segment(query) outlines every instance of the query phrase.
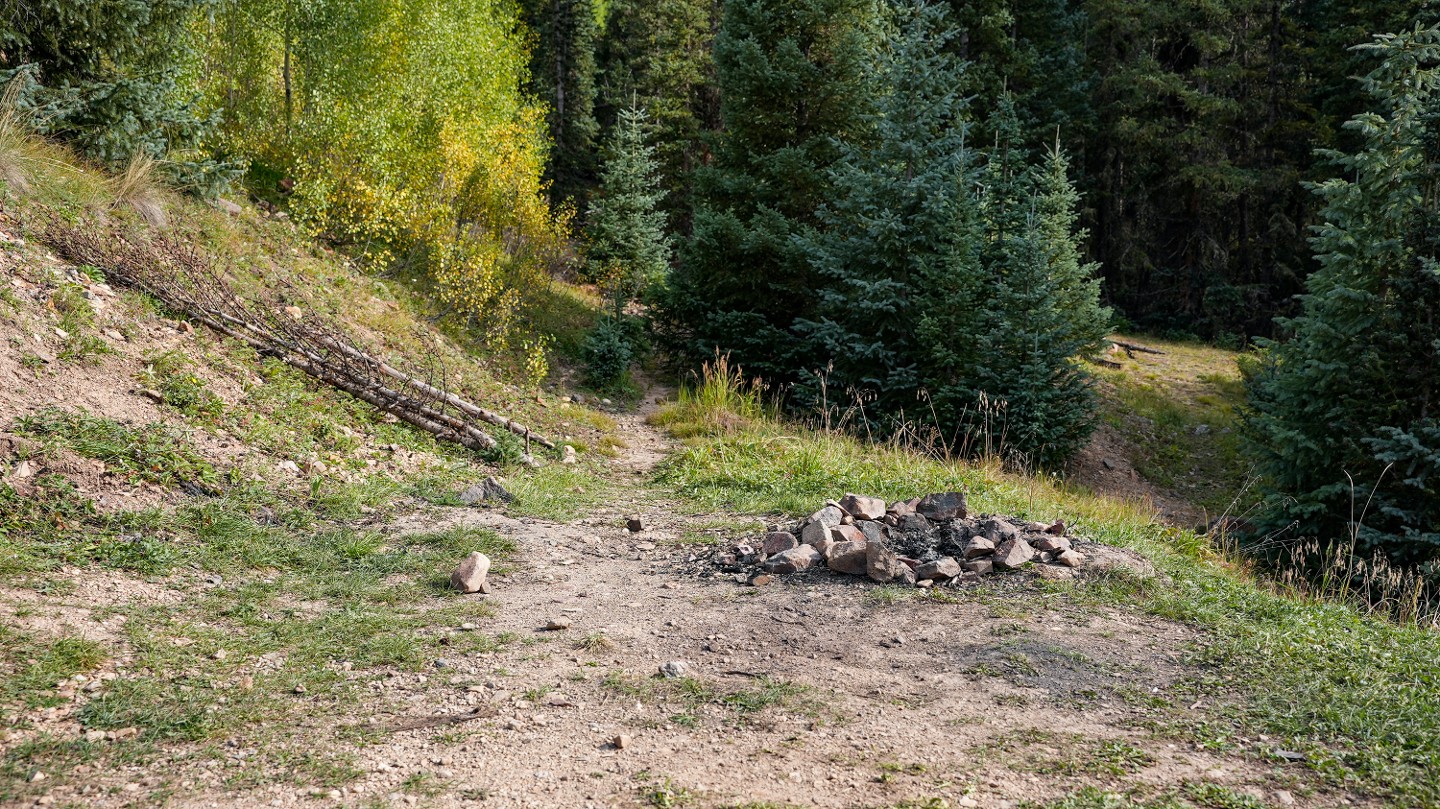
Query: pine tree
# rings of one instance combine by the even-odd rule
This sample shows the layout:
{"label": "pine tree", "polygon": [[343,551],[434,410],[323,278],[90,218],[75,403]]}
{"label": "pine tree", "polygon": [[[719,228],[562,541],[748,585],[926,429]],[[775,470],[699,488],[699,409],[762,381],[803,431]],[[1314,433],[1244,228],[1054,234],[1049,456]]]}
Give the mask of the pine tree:
{"label": "pine tree", "polygon": [[607,127],[613,125],[621,111],[637,101],[651,118],[662,186],[668,194],[662,205],[679,228],[688,225],[690,210],[690,175],[699,165],[703,151],[702,132],[715,125],[712,57],[713,25],[718,4],[710,0],[612,0],[607,10],[605,30],[600,49],[601,88],[598,116]]}
{"label": "pine tree", "polygon": [[816,303],[817,276],[796,236],[815,221],[815,212],[829,195],[824,169],[836,158],[839,143],[858,134],[871,93],[864,81],[876,14],[870,0],[730,0],[714,48],[724,127],[716,140],[712,163],[697,170],[693,236],[685,246],[662,311],[660,326],[682,352],[697,360],[724,350],[749,371],[783,384],[809,363],[793,329],[796,319],[810,317]]}
{"label": "pine tree", "polygon": [[595,116],[597,65],[598,25],[593,0],[523,0],[524,16],[536,36],[531,61],[531,77],[535,93],[549,105],[547,120],[552,142],[552,149],[547,173],[553,202],[580,201],[594,181],[596,149],[599,127]]}
{"label": "pine tree", "polygon": [[1440,28],[1418,28],[1407,34],[1382,36],[1363,50],[1383,60],[1362,82],[1379,111],[1358,116],[1349,125],[1364,144],[1356,154],[1329,153],[1343,174],[1316,187],[1327,207],[1312,243],[1320,267],[1309,279],[1299,316],[1281,323],[1291,338],[1268,346],[1264,363],[1249,380],[1251,415],[1246,426],[1250,445],[1269,489],[1261,530],[1289,538],[1314,537],[1325,543],[1350,544],[1364,557],[1378,550],[1403,563],[1422,563],[1440,557],[1440,317],[1440,103]]}
{"label": "pine tree", "polygon": [[[831,201],[820,209],[818,227],[801,240],[820,284],[814,293],[818,301],[814,318],[797,320],[796,328],[811,344],[809,371],[826,370],[829,387],[864,393],[870,415],[893,416],[915,403],[923,352],[915,330],[930,294],[924,280],[950,272],[959,232],[955,227],[965,174],[965,99],[960,96],[964,70],[943,48],[954,31],[944,7],[915,0],[902,0],[894,11],[885,51],[872,70],[871,85],[882,89],[868,122],[868,136],[863,142],[842,144],[841,156],[828,173]],[[797,390],[800,399],[814,398],[803,376]]]}
{"label": "pine tree", "polygon": [[1042,163],[1029,166],[1012,102],[1003,98],[996,118],[997,142],[981,175],[982,190],[971,208],[962,208],[958,227],[972,242],[962,247],[950,277],[937,279],[936,290],[942,294],[924,315],[919,332],[931,348],[924,379],[942,425],[959,427],[971,449],[999,451],[1030,466],[1057,467],[1083,446],[1094,426],[1095,402],[1090,380],[1076,360],[1097,350],[1109,330],[1110,312],[1100,306],[1096,266],[1082,262],[1078,246],[1085,236],[1076,229],[1078,196],[1068,178],[1068,163],[1057,146]]}
{"label": "pine tree", "polygon": [[647,141],[647,116],[640,109],[622,111],[607,145],[608,157],[604,164],[598,196],[589,204],[586,229],[590,243],[587,260],[590,275],[600,281],[613,299],[616,319],[622,315],[625,303],[639,296],[651,285],[660,282],[668,271],[672,250],[666,230],[666,215],[657,208],[665,195],[658,187],[658,167],[653,148]]}

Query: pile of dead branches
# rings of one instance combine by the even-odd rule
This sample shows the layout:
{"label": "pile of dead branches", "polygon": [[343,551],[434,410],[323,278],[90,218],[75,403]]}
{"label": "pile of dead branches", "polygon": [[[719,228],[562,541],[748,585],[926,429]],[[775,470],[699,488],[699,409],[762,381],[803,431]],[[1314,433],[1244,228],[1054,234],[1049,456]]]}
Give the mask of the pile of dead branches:
{"label": "pile of dead branches", "polygon": [[404,372],[366,352],[333,320],[272,299],[245,301],[205,255],[164,235],[137,241],[97,228],[73,225],[57,218],[47,228],[42,237],[65,261],[98,267],[112,283],[143,291],[177,313],[246,344],[265,356],[277,358],[319,381],[343,391],[433,435],[479,451],[493,451],[499,444],[481,425],[494,425],[524,438],[528,462],[531,442],[553,450],[555,444],[512,420],[477,405],[447,390],[435,361],[424,378]]}

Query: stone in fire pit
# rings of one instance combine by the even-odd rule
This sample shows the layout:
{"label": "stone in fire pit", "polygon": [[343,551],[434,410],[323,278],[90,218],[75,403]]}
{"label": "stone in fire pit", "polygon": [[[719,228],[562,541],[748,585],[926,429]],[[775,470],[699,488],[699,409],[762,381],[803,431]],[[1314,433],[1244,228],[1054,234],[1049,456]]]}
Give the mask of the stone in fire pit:
{"label": "stone in fire pit", "polygon": [[1068,568],[1083,567],[1087,558],[1075,548],[1063,522],[1044,524],[996,515],[969,516],[963,492],[942,492],[886,506],[882,499],[850,493],[826,505],[801,523],[766,535],[762,542],[737,544],[718,557],[721,568],[738,572],[754,565],[767,574],[789,574],[824,567],[835,573],[866,577],[875,582],[926,586],[971,583],[983,576],[1037,564]]}

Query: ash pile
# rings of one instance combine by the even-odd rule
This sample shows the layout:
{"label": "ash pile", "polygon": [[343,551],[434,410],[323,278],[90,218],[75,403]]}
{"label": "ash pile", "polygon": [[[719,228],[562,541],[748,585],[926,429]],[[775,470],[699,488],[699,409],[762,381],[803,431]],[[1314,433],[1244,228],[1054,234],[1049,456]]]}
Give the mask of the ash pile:
{"label": "ash pile", "polygon": [[753,572],[751,583],[768,583],[768,577],[824,568],[838,574],[864,577],[879,583],[928,587],[977,583],[985,576],[1036,565],[1078,569],[1087,561],[1061,521],[1049,524],[993,515],[969,516],[963,492],[946,492],[886,505],[884,499],[848,494],[838,501],[828,501],[824,507],[789,530],[772,531],[754,542],[739,542],[715,558],[722,571],[733,573]]}

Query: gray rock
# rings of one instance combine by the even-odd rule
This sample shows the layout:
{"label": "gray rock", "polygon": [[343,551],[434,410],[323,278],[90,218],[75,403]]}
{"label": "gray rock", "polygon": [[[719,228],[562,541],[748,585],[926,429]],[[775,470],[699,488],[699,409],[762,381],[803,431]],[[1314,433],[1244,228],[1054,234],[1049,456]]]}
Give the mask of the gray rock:
{"label": "gray rock", "polygon": [[768,557],[796,547],[799,543],[796,537],[788,532],[771,532],[766,535],[762,545],[762,550]]}
{"label": "gray rock", "polygon": [[1037,552],[1025,540],[1018,537],[1014,537],[1001,543],[997,546],[993,560],[996,567],[1010,570],[1017,569],[1035,558]]}
{"label": "gray rock", "polygon": [[807,522],[814,523],[823,523],[827,528],[842,524],[842,519],[845,515],[843,511],[836,505],[827,505],[826,507],[812,514]]}
{"label": "gray rock", "polygon": [[1056,555],[1056,560],[1061,564],[1067,567],[1074,568],[1081,567],[1085,561],[1084,555],[1072,549],[1068,549]]}
{"label": "gray rock", "polygon": [[888,535],[887,528],[882,523],[871,521],[864,521],[856,524],[856,526],[861,532],[866,542],[873,543],[883,543]]}
{"label": "gray rock", "polygon": [[563,449],[561,461],[562,464],[576,464],[578,460],[574,447],[570,445],[565,445]]}
{"label": "gray rock", "polygon": [[967,516],[966,498],[963,492],[948,492],[928,495],[921,499],[916,506],[916,512],[932,521],[943,521],[960,518],[962,519]]}
{"label": "gray rock", "polygon": [[514,499],[514,495],[504,488],[500,482],[492,476],[487,478],[479,484],[470,486],[459,493],[458,498],[464,505],[473,505],[488,501],[503,503],[511,503]]}
{"label": "gray rock", "polygon": [[857,542],[853,541],[837,542],[832,545],[826,555],[828,567],[833,571],[850,575],[862,576],[867,574],[867,543],[862,540]]}
{"label": "gray rock", "polygon": [[964,570],[978,576],[989,575],[993,570],[993,562],[987,558],[976,559],[968,560],[962,563]]}
{"label": "gray rock", "polygon": [[866,574],[871,580],[882,583],[894,581],[907,575],[913,584],[914,578],[914,572],[906,565],[889,549],[882,542],[866,542]]}
{"label": "gray rock", "polygon": [[840,507],[858,520],[880,520],[884,518],[887,508],[883,499],[852,494],[847,494],[840,501]]}
{"label": "gray rock", "polygon": [[833,526],[817,521],[811,521],[802,528],[799,540],[800,544],[814,545],[830,537],[830,532]]}
{"label": "gray rock", "polygon": [[992,555],[995,551],[996,546],[994,542],[984,537],[974,537],[967,544],[964,553],[964,557],[968,560]]}
{"label": "gray rock", "polygon": [[660,665],[658,668],[659,674],[666,679],[677,679],[688,675],[691,668],[690,664],[683,661],[670,661]]}
{"label": "gray rock", "polygon": [[1018,537],[1019,533],[1018,529],[1008,521],[997,517],[993,517],[986,520],[982,528],[982,533],[984,537],[999,545],[1005,542]]}
{"label": "gray rock", "polygon": [[949,579],[959,575],[962,571],[960,563],[952,557],[944,557],[935,561],[923,563],[914,570],[918,579]]}
{"label": "gray rock", "polygon": [[464,593],[486,593],[490,591],[487,578],[491,563],[489,558],[485,554],[478,552],[472,552],[450,575],[450,585]]}
{"label": "gray rock", "polygon": [[806,544],[782,552],[769,558],[763,563],[763,567],[766,572],[780,574],[790,574],[809,569],[823,558],[820,552],[814,546]]}

